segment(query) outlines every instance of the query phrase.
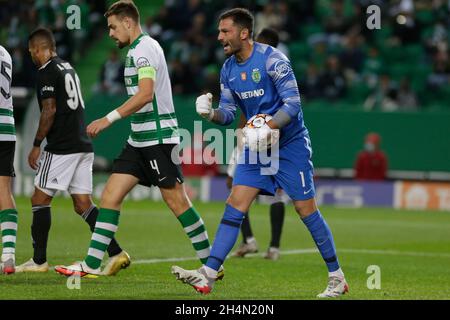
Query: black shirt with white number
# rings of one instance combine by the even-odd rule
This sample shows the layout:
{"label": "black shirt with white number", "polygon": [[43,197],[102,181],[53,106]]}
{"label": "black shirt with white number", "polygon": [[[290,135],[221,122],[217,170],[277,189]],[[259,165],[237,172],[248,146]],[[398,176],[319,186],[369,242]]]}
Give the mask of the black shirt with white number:
{"label": "black shirt with white number", "polygon": [[56,154],[67,154],[85,152],[93,152],[92,144],[86,133],[86,127],[84,119],[84,104],[80,88],[80,81],[75,71],[69,63],[56,56],[52,58],[39,69],[37,80],[37,94],[40,111],[42,111],[42,101],[49,98],[56,98],[56,112],[54,122],[47,135],[47,144],[44,150]]}

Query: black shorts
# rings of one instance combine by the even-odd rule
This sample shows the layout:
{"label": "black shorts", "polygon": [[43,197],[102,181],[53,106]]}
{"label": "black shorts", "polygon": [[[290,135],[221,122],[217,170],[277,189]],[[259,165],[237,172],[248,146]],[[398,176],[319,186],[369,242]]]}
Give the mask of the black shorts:
{"label": "black shorts", "polygon": [[173,162],[171,156],[173,150],[178,160],[178,151],[173,149],[179,146],[175,144],[160,144],[152,146],[139,148],[131,146],[127,143],[118,158],[114,160],[112,173],[129,174],[139,178],[139,184],[149,187],[154,186],[165,188],[171,188],[175,186],[176,182],[183,183],[184,179],[182,173],[180,165]]}
{"label": "black shorts", "polygon": [[15,145],[15,141],[0,141],[0,176],[6,176],[15,177],[15,173],[13,164],[14,164]]}

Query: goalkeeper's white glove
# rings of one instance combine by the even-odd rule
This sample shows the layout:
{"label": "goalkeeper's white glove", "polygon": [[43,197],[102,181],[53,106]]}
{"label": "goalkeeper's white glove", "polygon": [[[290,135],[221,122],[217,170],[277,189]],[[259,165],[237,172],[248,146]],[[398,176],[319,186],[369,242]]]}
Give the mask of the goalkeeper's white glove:
{"label": "goalkeeper's white glove", "polygon": [[278,142],[279,136],[279,129],[271,129],[266,123],[262,127],[258,128],[252,128],[244,127],[242,131],[244,136],[244,144],[253,152],[257,152],[264,151],[270,148]]}
{"label": "goalkeeper's white glove", "polygon": [[213,97],[211,93],[207,93],[197,97],[196,102],[196,112],[202,117],[208,120],[209,121],[211,121],[214,115],[214,111],[212,108],[212,97]]}

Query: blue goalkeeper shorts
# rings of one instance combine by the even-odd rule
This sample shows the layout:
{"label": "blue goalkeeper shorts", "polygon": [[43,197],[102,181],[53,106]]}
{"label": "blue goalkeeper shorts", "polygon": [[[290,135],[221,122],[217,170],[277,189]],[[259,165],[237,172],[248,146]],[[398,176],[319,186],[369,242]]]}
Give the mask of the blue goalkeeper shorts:
{"label": "blue goalkeeper shorts", "polygon": [[292,200],[307,200],[315,197],[315,191],[313,179],[313,164],[311,160],[312,152],[309,136],[297,137],[281,146],[277,154],[272,147],[272,153],[266,157],[260,157],[259,154],[255,162],[256,154],[246,149],[242,153],[238,161],[233,181],[233,185],[244,185],[260,189],[260,194],[269,195],[274,195],[277,189],[280,188],[286,192]]}

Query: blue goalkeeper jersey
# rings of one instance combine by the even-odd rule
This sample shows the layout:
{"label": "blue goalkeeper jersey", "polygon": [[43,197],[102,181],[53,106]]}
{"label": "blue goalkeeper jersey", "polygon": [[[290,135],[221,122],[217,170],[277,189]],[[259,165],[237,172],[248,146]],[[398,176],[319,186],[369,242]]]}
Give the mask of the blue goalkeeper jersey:
{"label": "blue goalkeeper jersey", "polygon": [[268,45],[255,42],[253,51],[249,59],[242,63],[238,63],[234,55],[227,59],[222,68],[220,77],[221,93],[219,108],[221,115],[221,125],[231,124],[235,118],[237,106],[241,109],[247,120],[256,114],[260,113],[273,115],[282,108],[291,118],[291,122],[280,130],[280,147],[296,137],[302,137],[309,134],[304,124],[298,85],[289,60],[282,52]]}

